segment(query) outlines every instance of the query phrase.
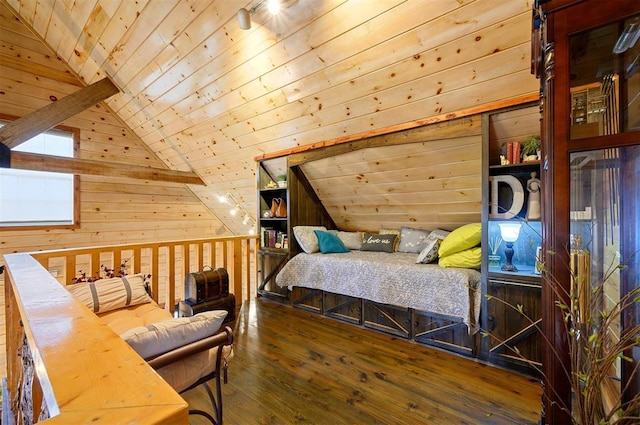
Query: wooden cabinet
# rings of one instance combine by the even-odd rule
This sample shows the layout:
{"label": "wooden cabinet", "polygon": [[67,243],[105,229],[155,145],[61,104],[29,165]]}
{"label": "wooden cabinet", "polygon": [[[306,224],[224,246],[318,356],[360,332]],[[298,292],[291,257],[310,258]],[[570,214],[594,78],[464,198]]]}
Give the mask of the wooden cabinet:
{"label": "wooden cabinet", "polygon": [[[483,298],[481,325],[488,335],[482,339],[481,358],[506,367],[534,374],[542,359],[539,350],[540,332],[540,269],[536,267],[541,245],[540,201],[541,197],[540,166],[537,149],[523,153],[527,141],[538,140],[540,115],[538,104],[527,104],[521,106],[488,113],[483,116],[484,177],[483,190],[483,236],[482,291],[489,296]],[[508,234],[506,226],[511,226],[516,233]]]}
{"label": "wooden cabinet", "polygon": [[[599,325],[602,317],[616,316],[617,324],[606,333],[617,338],[638,333],[640,318],[640,307],[635,303],[618,316],[612,307],[616,302],[639,286],[640,260],[637,254],[640,250],[640,182],[640,40],[640,2],[633,0],[606,2],[595,0],[539,0],[540,8],[534,11],[534,42],[533,69],[541,81],[542,102],[543,218],[545,274],[542,289],[543,331],[548,341],[543,347],[543,371],[545,378],[543,423],[568,423],[570,411],[574,411],[571,376],[579,376],[582,371],[565,372],[578,364],[572,356],[573,339],[566,332],[567,312],[556,305],[571,305],[573,327],[591,335],[589,328],[580,328],[583,313],[596,319],[584,323]],[[628,401],[640,392],[640,379],[637,373],[640,351],[637,344],[623,353],[630,361],[615,363],[604,374],[589,372],[594,376],[605,376],[605,381],[598,385],[606,400],[603,410],[615,409],[609,402]]]}
{"label": "wooden cabinet", "polygon": [[540,277],[534,278],[523,276],[515,276],[508,274],[492,273],[488,279],[487,288],[487,316],[486,327],[489,333],[488,339],[488,359],[492,362],[508,368],[513,368],[533,374],[537,374],[542,362],[540,346],[541,342],[540,329],[541,318]]}

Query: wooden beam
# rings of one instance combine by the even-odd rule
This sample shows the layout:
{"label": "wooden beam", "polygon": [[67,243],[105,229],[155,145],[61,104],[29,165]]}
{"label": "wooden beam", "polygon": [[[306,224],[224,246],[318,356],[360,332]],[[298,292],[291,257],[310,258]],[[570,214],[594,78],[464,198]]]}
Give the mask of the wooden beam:
{"label": "wooden beam", "polygon": [[10,123],[0,128],[0,142],[11,149],[39,134],[57,125],[71,117],[119,92],[117,86],[107,77],[67,96]]}
{"label": "wooden beam", "polygon": [[38,171],[58,172],[85,175],[96,175],[170,182],[199,185],[205,185],[204,181],[195,173],[133,165],[95,160],[81,159],[12,151],[11,156],[11,168]]}
{"label": "wooden beam", "polygon": [[472,116],[454,120],[439,122],[435,124],[374,136],[368,138],[321,147],[315,149],[289,155],[288,160],[289,167],[343,154],[361,149],[421,142],[449,139],[481,134],[481,126],[480,117]]}

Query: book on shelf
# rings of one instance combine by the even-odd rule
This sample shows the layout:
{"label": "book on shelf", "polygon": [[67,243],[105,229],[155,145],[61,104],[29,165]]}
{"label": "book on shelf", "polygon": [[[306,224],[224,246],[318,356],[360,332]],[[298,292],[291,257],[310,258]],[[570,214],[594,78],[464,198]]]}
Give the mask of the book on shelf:
{"label": "book on shelf", "polygon": [[263,227],[261,230],[261,246],[264,248],[288,248],[288,242],[287,233],[283,232],[276,229]]}
{"label": "book on shelf", "polygon": [[275,248],[277,239],[277,233],[278,231],[274,229],[269,229],[268,232],[268,247],[271,248]]}
{"label": "book on shelf", "polygon": [[521,142],[508,142],[506,148],[506,157],[509,164],[521,164]]}

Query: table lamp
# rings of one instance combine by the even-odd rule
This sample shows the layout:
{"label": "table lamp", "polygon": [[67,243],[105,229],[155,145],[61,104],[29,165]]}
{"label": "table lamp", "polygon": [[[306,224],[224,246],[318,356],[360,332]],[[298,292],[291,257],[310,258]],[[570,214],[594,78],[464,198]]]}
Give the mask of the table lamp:
{"label": "table lamp", "polygon": [[502,239],[506,242],[506,247],[504,251],[506,259],[506,263],[501,268],[502,271],[517,272],[518,270],[515,265],[512,264],[513,255],[514,255],[513,243],[518,239],[521,226],[521,223],[499,223],[500,230]]}

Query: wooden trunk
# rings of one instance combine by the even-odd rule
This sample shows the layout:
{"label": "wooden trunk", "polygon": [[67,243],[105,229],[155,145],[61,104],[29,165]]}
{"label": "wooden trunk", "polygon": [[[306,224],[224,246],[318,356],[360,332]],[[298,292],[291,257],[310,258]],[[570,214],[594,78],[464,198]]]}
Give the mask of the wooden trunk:
{"label": "wooden trunk", "polygon": [[229,277],[226,269],[222,268],[210,269],[187,274],[185,280],[185,299],[194,303],[198,303],[220,299],[229,295]]}
{"label": "wooden trunk", "polygon": [[205,311],[220,310],[224,310],[228,313],[224,320],[224,323],[235,320],[235,310],[236,302],[234,294],[228,294],[228,295],[214,300],[210,300],[197,303],[187,300],[179,303],[178,312],[181,317],[189,317]]}

